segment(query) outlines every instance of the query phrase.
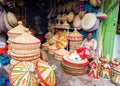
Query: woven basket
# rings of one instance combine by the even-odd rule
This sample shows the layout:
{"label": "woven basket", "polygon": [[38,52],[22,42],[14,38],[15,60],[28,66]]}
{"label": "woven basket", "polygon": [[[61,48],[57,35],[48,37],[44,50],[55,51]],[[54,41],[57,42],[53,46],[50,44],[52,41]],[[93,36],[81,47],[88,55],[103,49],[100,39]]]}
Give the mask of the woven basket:
{"label": "woven basket", "polygon": [[[22,61],[20,60],[19,60],[11,58],[10,63],[13,67],[15,65],[20,62]],[[27,62],[37,62],[35,61],[40,60],[40,58],[35,59],[26,61]]]}
{"label": "woven basket", "polygon": [[87,73],[88,72],[88,68],[87,68],[84,70],[77,71],[73,70],[68,70],[62,67],[63,70],[67,73],[73,75],[77,75],[75,76],[80,75],[82,75]]}
{"label": "woven basket", "polygon": [[10,26],[15,27],[18,23],[16,16],[11,12],[8,12],[6,15],[7,20]]}
{"label": "woven basket", "polygon": [[[67,55],[63,56],[63,57],[62,61],[66,64],[73,66],[80,66],[78,67],[82,66],[86,66],[90,63],[89,62],[87,58],[85,59],[77,59],[76,61],[76,57],[72,57],[71,59],[70,55]],[[72,55],[72,54],[71,53],[71,55]]]}
{"label": "woven basket", "polygon": [[11,45],[13,49],[22,50],[31,50],[40,48],[40,44],[41,44],[40,40],[31,35],[30,33],[26,32],[21,35],[17,37],[11,41]]}
{"label": "woven basket", "polygon": [[75,28],[73,32],[68,35],[68,39],[71,40],[75,41],[79,41],[83,40],[83,35],[82,35],[78,32],[76,28]]}
{"label": "woven basket", "polygon": [[48,42],[46,42],[42,44],[42,49],[47,50],[48,50],[49,45],[50,46]]}
{"label": "woven basket", "polygon": [[54,52],[54,54],[56,59],[58,60],[62,60],[62,57],[65,55],[70,53],[68,51],[64,49],[61,49]]}
{"label": "woven basket", "polygon": [[16,54],[33,54],[39,52],[40,52],[40,48],[32,50],[22,50],[12,49],[12,53],[13,52]]}
{"label": "woven basket", "polygon": [[36,75],[34,63],[30,62],[20,62],[16,64],[16,66],[15,64],[11,70],[9,78],[11,86],[39,86],[38,79],[37,81]]}
{"label": "woven basket", "polygon": [[103,4],[104,2],[104,0],[90,0],[90,4],[95,7],[97,7]]}
{"label": "woven basket", "polygon": [[10,54],[11,58],[23,61],[29,60],[33,60],[39,58],[40,56],[40,52],[39,52],[32,54],[27,54],[29,55],[23,54],[15,54],[14,52],[10,52]]}
{"label": "woven basket", "polygon": [[42,86],[55,86],[56,82],[55,73],[54,75],[53,67],[49,66],[48,63],[45,62],[41,60],[38,60],[36,63],[36,71],[37,75],[40,80],[40,81],[42,84]]}
{"label": "woven basket", "polygon": [[58,50],[56,46],[56,44],[53,45],[48,47],[49,52],[50,54],[54,54],[55,51]]}
{"label": "woven basket", "polygon": [[18,27],[17,25],[16,27],[12,29],[7,32],[8,38],[8,42],[11,41],[11,40],[25,32],[25,31],[29,29],[27,28],[23,25],[22,21],[19,21],[18,23]]}
{"label": "woven basket", "polygon": [[53,35],[53,33],[49,31],[49,32],[46,33],[44,37],[47,39],[50,39]]}

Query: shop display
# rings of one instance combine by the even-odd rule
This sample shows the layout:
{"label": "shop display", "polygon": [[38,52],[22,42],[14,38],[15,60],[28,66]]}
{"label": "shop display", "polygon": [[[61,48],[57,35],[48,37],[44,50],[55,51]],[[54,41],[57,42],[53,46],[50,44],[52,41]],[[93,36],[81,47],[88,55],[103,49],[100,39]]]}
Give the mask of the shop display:
{"label": "shop display", "polygon": [[94,13],[89,13],[85,14],[85,15],[81,21],[81,26],[83,29],[84,30],[88,32],[94,31],[98,29],[99,23],[99,21]]}
{"label": "shop display", "polygon": [[55,69],[52,65],[52,67],[48,65],[49,64],[41,60],[37,60],[39,61],[36,61],[36,69],[37,77],[40,79],[38,79],[41,84],[41,85],[46,86],[55,86],[56,82],[56,80],[55,75],[53,70]]}
{"label": "shop display", "polygon": [[66,50],[64,49],[60,49],[54,52],[55,58],[55,59],[60,60],[62,60],[63,56],[67,54],[68,54],[70,53]]}
{"label": "shop display", "polygon": [[89,62],[87,58],[82,59],[82,57],[78,54],[76,50],[73,50],[75,51],[63,56],[62,63],[62,69],[66,72],[73,75],[79,75],[84,74],[88,72],[88,66]]}
{"label": "shop display", "polygon": [[36,77],[35,68],[35,67],[34,63],[28,62],[20,62],[15,65],[13,67],[10,73],[10,76],[9,77],[11,86],[25,86],[23,85],[28,86],[38,86],[40,82],[39,83]]}
{"label": "shop display", "polygon": [[74,50],[79,46],[81,45],[83,38],[83,36],[78,32],[76,28],[75,28],[73,32],[68,35],[69,44],[70,48],[70,52],[72,50]]}

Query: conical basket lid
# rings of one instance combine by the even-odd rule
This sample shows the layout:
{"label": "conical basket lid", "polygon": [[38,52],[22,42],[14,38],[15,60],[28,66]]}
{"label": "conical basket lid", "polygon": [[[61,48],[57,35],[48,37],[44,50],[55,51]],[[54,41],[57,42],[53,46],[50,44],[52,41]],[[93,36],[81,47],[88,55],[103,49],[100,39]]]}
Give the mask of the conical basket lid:
{"label": "conical basket lid", "polygon": [[82,35],[78,32],[76,28],[75,28],[73,32],[68,35],[68,39],[71,40],[83,40],[83,35]]}
{"label": "conical basket lid", "polygon": [[33,36],[27,31],[28,32],[26,32],[12,40],[11,43],[16,44],[39,44],[40,42],[40,40]]}
{"label": "conical basket lid", "polygon": [[17,35],[24,33],[25,31],[25,30],[29,29],[24,26],[22,21],[19,21],[17,26],[9,31],[8,32],[7,34],[19,34]]}
{"label": "conical basket lid", "polygon": [[42,83],[43,84],[45,84],[42,86],[55,86],[56,81],[54,72],[52,67],[50,66],[45,62],[41,60],[38,60],[36,63],[36,72],[38,76],[38,77]]}
{"label": "conical basket lid", "polygon": [[35,68],[34,64],[31,62],[20,62],[16,64],[15,64],[12,69],[10,73],[10,77],[8,78],[10,78],[10,82],[11,86],[38,86],[38,82],[36,77]]}

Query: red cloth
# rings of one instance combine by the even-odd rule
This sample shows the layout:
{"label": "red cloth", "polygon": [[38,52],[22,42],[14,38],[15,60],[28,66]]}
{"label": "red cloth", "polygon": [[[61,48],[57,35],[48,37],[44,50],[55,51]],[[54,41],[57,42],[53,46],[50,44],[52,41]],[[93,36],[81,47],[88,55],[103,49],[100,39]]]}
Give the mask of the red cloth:
{"label": "red cloth", "polygon": [[7,52],[8,48],[7,44],[4,48],[0,48],[0,54],[3,54]]}
{"label": "red cloth", "polygon": [[82,59],[89,58],[90,57],[90,53],[88,49],[84,47],[80,48],[76,50],[78,54]]}

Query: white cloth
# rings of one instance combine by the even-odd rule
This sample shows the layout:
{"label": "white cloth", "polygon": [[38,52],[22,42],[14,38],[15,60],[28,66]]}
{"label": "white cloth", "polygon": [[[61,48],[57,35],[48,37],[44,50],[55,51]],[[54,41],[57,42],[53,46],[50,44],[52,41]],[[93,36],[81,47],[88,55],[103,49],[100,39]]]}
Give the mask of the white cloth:
{"label": "white cloth", "polygon": [[85,38],[82,43],[80,47],[85,47],[89,49],[90,49],[91,46],[93,51],[94,49],[94,52],[97,48],[97,41],[95,39],[91,39],[89,42],[87,39],[88,38]]}

